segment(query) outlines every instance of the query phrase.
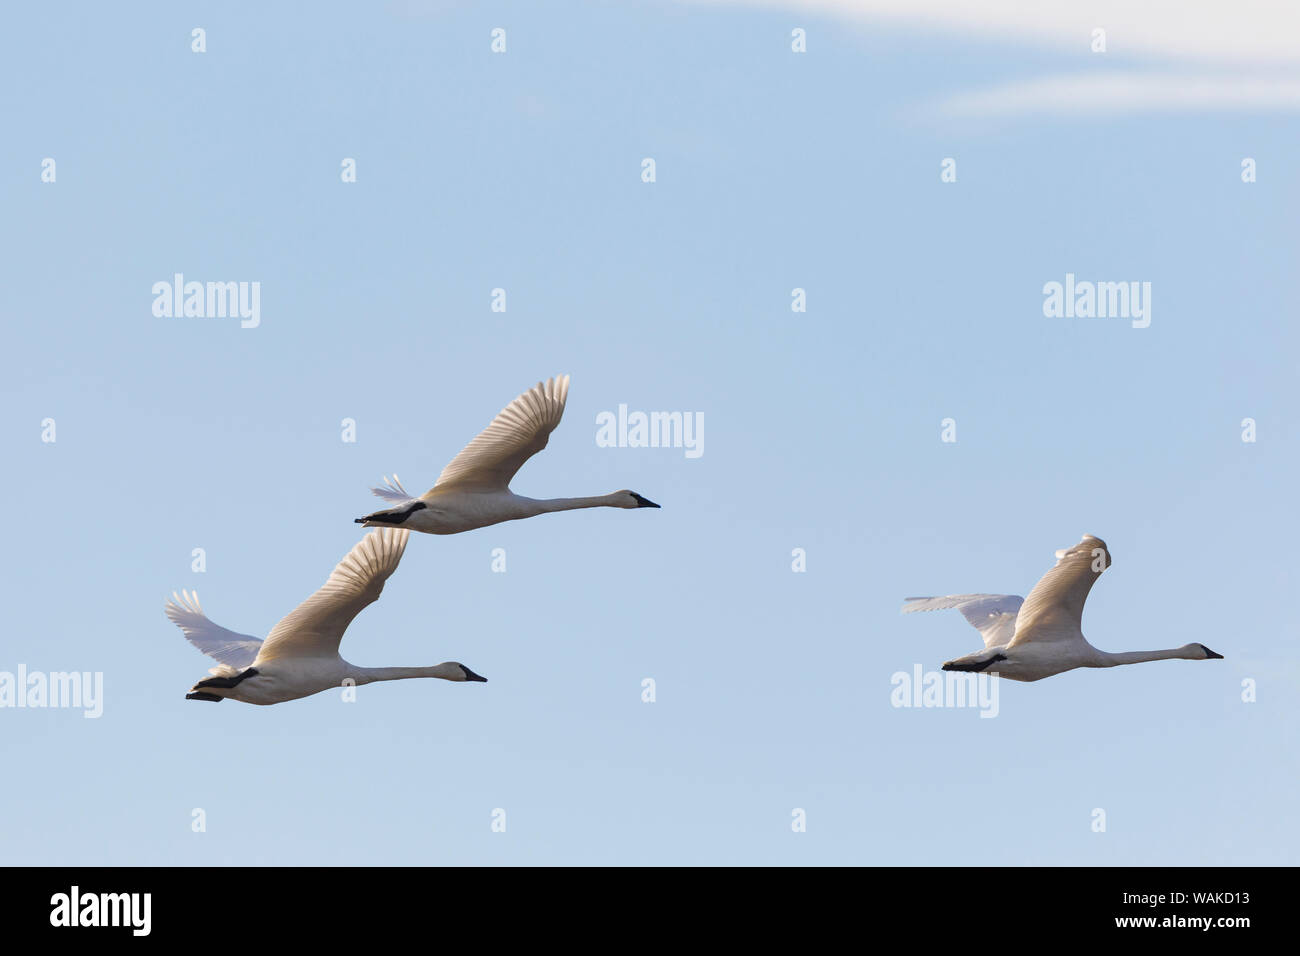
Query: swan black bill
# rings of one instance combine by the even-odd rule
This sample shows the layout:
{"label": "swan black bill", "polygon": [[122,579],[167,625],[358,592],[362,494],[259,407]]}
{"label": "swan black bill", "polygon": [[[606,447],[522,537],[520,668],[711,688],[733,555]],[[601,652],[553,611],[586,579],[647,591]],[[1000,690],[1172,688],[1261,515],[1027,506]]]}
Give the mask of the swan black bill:
{"label": "swan black bill", "polygon": [[358,519],[354,519],[354,523],[363,523],[370,522],[380,524],[400,525],[408,516],[416,511],[426,509],[427,505],[423,502],[416,502],[403,511],[399,512],[384,511],[376,512]]}
{"label": "swan black bill", "polygon": [[1205,652],[1208,659],[1224,659],[1224,656],[1211,650],[1203,644],[1200,645]]}
{"label": "swan black bill", "polygon": [[463,665],[460,665],[466,676],[466,681],[487,682],[487,678],[477,674]]}
{"label": "swan black bill", "polygon": [[217,695],[201,692],[192,692],[186,694],[186,700],[196,700],[214,702],[221,702],[224,698]]}
{"label": "swan black bill", "polygon": [[661,506],[634,492],[630,492],[630,493],[637,503],[637,508],[660,508]]}

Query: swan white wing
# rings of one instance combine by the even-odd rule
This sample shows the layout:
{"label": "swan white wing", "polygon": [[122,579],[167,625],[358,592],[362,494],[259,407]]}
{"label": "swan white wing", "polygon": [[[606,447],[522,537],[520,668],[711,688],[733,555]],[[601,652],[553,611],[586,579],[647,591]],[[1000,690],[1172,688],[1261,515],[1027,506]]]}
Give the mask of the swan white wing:
{"label": "swan white wing", "polygon": [[974,594],[907,598],[901,612],[906,613],[950,608],[959,610],[968,622],[980,632],[986,647],[1002,646],[1008,643],[1014,634],[1016,618],[1024,599],[1016,595]]}
{"label": "swan white wing", "polygon": [[1012,646],[1032,642],[1073,641],[1082,639],[1081,622],[1084,604],[1095,581],[1112,562],[1104,541],[1092,535],[1085,535],[1077,545],[1056,552],[1057,563],[1037,583],[1026,598],[1018,616],[1015,634],[1011,642]]}
{"label": "swan white wing", "polygon": [[417,500],[406,491],[395,473],[391,479],[384,475],[384,487],[372,487],[371,490],[373,494],[396,504],[401,504]]}
{"label": "swan white wing", "polygon": [[263,644],[253,665],[277,658],[332,656],[336,654],[343,635],[354,618],[366,607],[379,598],[385,582],[399,564],[410,532],[404,529],[383,528],[366,534],[339,563],[321,588],[281,620],[272,630]]}
{"label": "swan white wing", "polygon": [[256,637],[237,633],[217,625],[205,616],[196,593],[184,590],[178,594],[173,591],[173,597],[165,605],[165,612],[168,618],[182,630],[185,636],[196,648],[224,665],[240,670],[248,667],[256,657],[263,642]]}
{"label": "swan white wing", "polygon": [[478,490],[505,490],[516,473],[529,458],[546,447],[549,435],[561,420],[567,398],[570,376],[564,375],[549,379],[520,395],[512,402],[444,468],[434,486],[426,495],[450,487]]}

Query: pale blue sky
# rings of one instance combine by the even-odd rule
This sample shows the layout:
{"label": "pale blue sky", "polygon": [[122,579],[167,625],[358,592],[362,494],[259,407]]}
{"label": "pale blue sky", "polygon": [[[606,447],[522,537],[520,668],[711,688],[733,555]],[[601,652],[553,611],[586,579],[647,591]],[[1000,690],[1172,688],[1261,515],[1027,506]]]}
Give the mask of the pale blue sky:
{"label": "pale blue sky", "polygon": [[[1237,864],[1297,863],[1295,590],[1297,118],[1273,110],[946,116],[934,105],[960,93],[1052,73],[1149,69],[1158,59],[884,23],[856,24],[785,8],[648,2],[632,4],[150,5],[11,7],[0,30],[6,148],[0,152],[3,490],[10,505],[0,669],[103,671],[105,711],[1,710],[0,861],[32,864],[440,863]],[[394,469],[415,492],[520,390],[563,371],[573,375],[566,419],[513,487],[536,498],[636,489],[662,511],[582,511],[412,542],[381,600],[356,620],[341,651],[363,666],[463,660],[490,683],[397,682],[265,708],[184,700],[209,664],[161,613],[172,589],[195,588],[215,622],[259,636],[315,589],[360,535],[352,519],[376,506],[366,487]],[[890,674],[975,651],[979,637],[954,613],[900,617],[906,594],[1026,590],[1084,531],[1106,538],[1115,562],[1090,596],[1083,631],[1107,651],[1206,643],[1227,658],[1082,672],[1001,688],[1000,715],[890,707]],[[151,286],[178,271],[193,279],[261,281],[262,323],[153,317]],[[1066,276],[1152,282],[1152,322],[1043,318],[1041,287]],[[597,448],[595,415],[618,407],[703,413],[705,451]],[[790,53],[792,27],[809,30],[809,53]],[[940,160],[957,158],[958,183],[939,183]],[[1240,182],[1241,158],[1258,160],[1259,182]],[[808,289],[808,313],[789,311],[793,287]],[[488,51],[495,26],[507,28],[508,53]],[[340,183],[342,158],[357,159],[358,183]],[[508,290],[508,313],[489,311],[494,286]],[[957,420],[957,444],[939,442],[942,418]],[[207,29],[207,53],[190,52],[192,27]],[[42,158],[57,160],[57,183],[40,183]],[[1240,441],[1242,418],[1258,420],[1258,442]],[[339,441],[342,418],[357,420],[357,443]],[[190,572],[192,548],[206,548],[207,573]],[[645,156],[657,159],[658,182],[639,181]],[[657,680],[658,702],[641,703],[642,678]],[[1240,701],[1242,679],[1258,681],[1258,703]],[[791,573],[794,547],[807,549],[808,572]],[[43,418],[57,420],[57,443],[40,442]],[[808,832],[790,832],[794,807],[807,810]],[[489,570],[496,547],[507,549],[508,573]],[[1091,832],[1092,809],[1106,809],[1108,832]],[[496,807],[507,810],[507,833],[489,832]]]}

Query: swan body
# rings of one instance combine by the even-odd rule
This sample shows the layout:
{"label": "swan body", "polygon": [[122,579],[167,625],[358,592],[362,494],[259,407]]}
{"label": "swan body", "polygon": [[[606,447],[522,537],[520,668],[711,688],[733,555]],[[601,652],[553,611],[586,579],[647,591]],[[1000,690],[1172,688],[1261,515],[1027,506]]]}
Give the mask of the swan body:
{"label": "swan body", "polygon": [[629,489],[599,496],[535,500],[512,493],[509,483],[527,460],[547,446],[548,438],[561,419],[567,399],[569,376],[560,376],[539,384],[516,398],[445,467],[433,487],[418,499],[408,494],[396,475],[371,491],[394,505],[354,520],[366,527],[387,526],[434,534],[455,534],[502,522],[553,512],[598,507],[633,509],[661,507]]}
{"label": "swan body", "polygon": [[1104,540],[1086,534],[1076,546],[1056,552],[1057,563],[1040,580],[1025,599],[1015,595],[971,594],[906,599],[903,613],[944,608],[957,608],[984,638],[985,648],[943,664],[943,670],[995,673],[1007,679],[1030,682],[1081,667],[1099,668],[1166,659],[1206,660],[1223,658],[1202,644],[1192,643],[1170,649],[1113,653],[1098,650],[1085,639],[1081,630],[1082,609],[1092,585],[1112,561]]}
{"label": "swan body", "polygon": [[460,682],[486,680],[456,661],[425,667],[356,667],[337,653],[343,634],[360,611],[380,597],[384,583],[400,562],[410,532],[400,529],[384,529],[368,533],[338,564],[323,586],[274,627],[264,641],[220,627],[206,617],[195,593],[183,592],[165,604],[165,612],[193,645],[219,662],[209,677],[195,684],[186,698],[218,702],[226,698],[265,706],[304,697],[351,682],[356,685],[380,681],[424,677]]}

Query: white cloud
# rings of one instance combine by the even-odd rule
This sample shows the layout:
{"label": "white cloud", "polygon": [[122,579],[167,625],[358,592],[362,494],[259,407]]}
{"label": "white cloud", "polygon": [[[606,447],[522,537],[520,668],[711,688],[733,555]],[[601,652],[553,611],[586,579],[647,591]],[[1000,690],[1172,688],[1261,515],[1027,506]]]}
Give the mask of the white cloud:
{"label": "white cloud", "polygon": [[1035,43],[1087,54],[1093,28],[1105,28],[1110,56],[1150,56],[1226,64],[1300,64],[1300,5],[1289,0],[1089,0],[1085,3],[1078,0],[703,0],[718,5],[769,6],[866,22],[884,22]]}
{"label": "white cloud", "polygon": [[[790,10],[792,15],[826,16],[867,25],[901,26],[969,37],[982,41],[1028,44],[1060,51],[1071,67],[1089,59],[1089,73],[1050,75],[953,95],[937,103],[936,112],[949,116],[1010,116],[1032,114],[1110,114],[1146,111],[1264,110],[1292,111],[1300,107],[1300,4],[1291,0],[1053,0],[699,0],[719,6],[760,6]],[[1090,47],[1094,28],[1106,30],[1106,53],[1093,54]],[[1133,72],[1135,62],[1156,70],[1168,67],[1180,72]]]}
{"label": "white cloud", "polygon": [[980,116],[991,117],[1036,114],[1114,114],[1160,111],[1300,111],[1300,80],[1139,73],[1091,71],[1083,74],[1055,75],[954,95],[936,105],[938,113],[949,116]]}

